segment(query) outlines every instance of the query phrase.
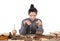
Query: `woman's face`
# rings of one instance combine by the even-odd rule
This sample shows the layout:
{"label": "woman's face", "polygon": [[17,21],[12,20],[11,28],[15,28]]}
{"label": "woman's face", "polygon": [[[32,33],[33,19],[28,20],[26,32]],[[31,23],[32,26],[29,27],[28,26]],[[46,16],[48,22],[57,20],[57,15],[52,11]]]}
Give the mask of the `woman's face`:
{"label": "woman's face", "polygon": [[37,12],[30,12],[29,17],[32,21],[33,20],[35,19],[37,14],[35,13]]}

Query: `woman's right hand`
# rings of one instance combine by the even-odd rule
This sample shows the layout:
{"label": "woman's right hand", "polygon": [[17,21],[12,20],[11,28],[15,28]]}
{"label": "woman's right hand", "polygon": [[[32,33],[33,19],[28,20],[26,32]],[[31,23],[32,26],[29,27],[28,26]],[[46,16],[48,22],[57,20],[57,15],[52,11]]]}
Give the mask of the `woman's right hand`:
{"label": "woman's right hand", "polygon": [[30,25],[32,23],[28,20],[24,21],[24,24]]}

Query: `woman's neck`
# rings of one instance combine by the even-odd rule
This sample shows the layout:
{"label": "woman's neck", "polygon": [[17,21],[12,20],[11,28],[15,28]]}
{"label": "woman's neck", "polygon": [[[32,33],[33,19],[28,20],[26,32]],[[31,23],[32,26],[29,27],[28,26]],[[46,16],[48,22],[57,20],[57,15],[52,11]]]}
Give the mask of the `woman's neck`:
{"label": "woman's neck", "polygon": [[31,19],[29,20],[34,21],[36,19]]}

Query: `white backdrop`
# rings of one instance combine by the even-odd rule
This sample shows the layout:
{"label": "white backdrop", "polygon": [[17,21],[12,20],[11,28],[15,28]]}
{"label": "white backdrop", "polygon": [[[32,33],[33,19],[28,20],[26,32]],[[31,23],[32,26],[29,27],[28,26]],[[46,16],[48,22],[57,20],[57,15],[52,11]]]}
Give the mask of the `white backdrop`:
{"label": "white backdrop", "polygon": [[40,18],[42,21],[43,22],[44,34],[49,34],[49,32],[60,31],[60,0],[0,0],[0,33],[7,33],[12,31],[14,27],[14,23],[18,34],[19,32],[19,30],[21,26],[21,21],[26,18],[28,17],[28,10],[30,6],[30,4],[34,4],[37,9],[38,9],[38,13],[37,18]]}

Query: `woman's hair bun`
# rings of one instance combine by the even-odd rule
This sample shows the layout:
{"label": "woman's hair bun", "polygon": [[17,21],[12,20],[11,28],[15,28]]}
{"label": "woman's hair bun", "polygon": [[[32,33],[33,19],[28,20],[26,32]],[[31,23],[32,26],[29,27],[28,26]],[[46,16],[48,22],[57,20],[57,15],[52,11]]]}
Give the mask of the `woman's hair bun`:
{"label": "woman's hair bun", "polygon": [[34,6],[34,4],[31,4],[29,10],[28,9],[28,14],[30,14],[30,12],[36,12],[37,15],[37,10]]}
{"label": "woman's hair bun", "polygon": [[34,8],[34,6],[35,5],[31,4],[30,8]]}

